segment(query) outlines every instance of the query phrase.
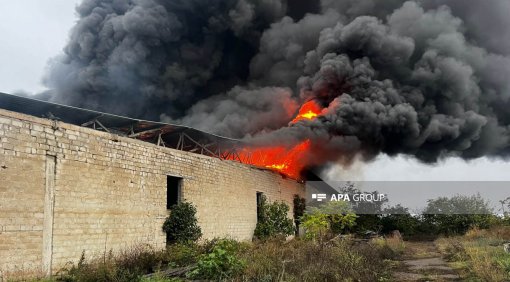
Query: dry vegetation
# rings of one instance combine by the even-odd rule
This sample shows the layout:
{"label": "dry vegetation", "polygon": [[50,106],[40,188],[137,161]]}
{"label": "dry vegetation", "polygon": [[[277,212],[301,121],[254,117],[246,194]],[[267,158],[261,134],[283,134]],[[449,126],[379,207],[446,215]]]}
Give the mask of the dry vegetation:
{"label": "dry vegetation", "polygon": [[505,252],[502,247],[503,243],[510,241],[510,226],[498,226],[486,230],[474,229],[469,230],[464,236],[459,236],[447,238],[442,238],[435,241],[439,249],[451,263],[452,267],[461,270],[466,280],[480,281],[510,281],[510,254]]}
{"label": "dry vegetation", "polygon": [[[293,224],[282,225],[279,219],[286,218],[288,210],[279,203],[272,203],[261,209],[263,213],[258,215],[259,220],[257,238],[254,242],[239,242],[228,239],[219,239],[197,243],[201,233],[200,228],[190,228],[196,220],[193,206],[185,204],[173,207],[173,217],[169,217],[164,225],[174,225],[166,231],[176,239],[163,250],[155,250],[147,246],[139,246],[117,254],[107,253],[95,258],[82,257],[77,263],[66,265],[51,281],[85,282],[92,281],[227,281],[393,281],[400,270],[404,275],[427,274],[407,271],[410,259],[431,258],[442,262],[450,273],[455,271],[445,265],[442,255],[456,268],[463,272],[463,279],[478,281],[508,281],[510,277],[510,255],[503,251],[502,244],[510,239],[510,228],[506,219],[500,219],[493,216],[445,215],[430,218],[418,218],[408,215],[385,218],[374,216],[357,216],[335,204],[325,205],[337,213],[315,210],[301,217],[301,223],[307,230],[306,236],[288,241],[284,239],[292,229],[285,227]],[[426,235],[450,234],[438,232],[443,229],[454,230],[459,234],[465,232],[471,226],[493,226],[488,229],[470,229],[465,235],[445,238],[427,242],[403,242],[399,232],[391,232],[395,237],[377,237],[371,240],[356,238],[356,227],[363,231],[363,227],[378,227],[381,223],[397,229],[419,231]],[[366,236],[361,232],[357,232],[358,236]],[[456,272],[450,276],[459,277]]]}
{"label": "dry vegetation", "polygon": [[[145,246],[136,247],[118,254],[109,254],[92,259],[83,258],[78,262],[63,269],[51,280],[40,281],[152,281],[185,281],[199,279],[234,281],[389,281],[391,260],[397,258],[404,245],[398,238],[378,239],[362,242],[347,238],[348,239],[336,239],[323,243],[297,239],[285,241],[275,239],[263,242],[241,243],[231,240],[222,239],[199,244],[180,245],[180,244],[169,245],[166,251],[157,251]],[[164,277],[164,269],[191,266],[189,271],[178,277]],[[157,273],[149,278],[144,276],[149,273]]]}
{"label": "dry vegetation", "polygon": [[383,239],[377,241],[358,243],[348,240],[333,240],[325,244],[319,244],[304,240],[293,240],[283,244],[277,241],[255,244],[242,257],[248,264],[242,274],[234,280],[238,281],[378,281],[389,277],[388,267],[390,263],[389,259],[394,259],[399,251],[392,248],[393,244],[389,244]]}

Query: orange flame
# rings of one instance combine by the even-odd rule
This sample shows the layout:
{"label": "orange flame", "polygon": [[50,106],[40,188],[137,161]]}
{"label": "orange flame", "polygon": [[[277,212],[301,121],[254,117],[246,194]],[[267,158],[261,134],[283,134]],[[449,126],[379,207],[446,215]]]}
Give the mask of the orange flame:
{"label": "orange flame", "polygon": [[315,118],[320,114],[322,109],[321,108],[314,100],[310,100],[302,105],[299,111],[297,116],[291,121],[291,123],[295,123],[301,120],[306,120],[306,119],[310,120]]}
{"label": "orange flame", "polygon": [[[288,176],[295,179],[299,179],[301,171],[304,169],[308,162],[307,159],[310,156],[311,140],[306,140],[291,147],[280,145],[265,147],[246,147],[236,153],[238,155],[229,155],[226,159],[234,160],[238,160],[244,163],[275,170]],[[322,109],[314,100],[310,100],[302,105],[296,117],[291,122],[291,124],[295,123],[301,120],[311,120],[320,115]]]}
{"label": "orange flame", "polygon": [[[298,179],[300,174],[304,167],[306,162],[304,159],[307,158],[311,143],[310,140],[306,140],[290,148],[283,146],[278,146],[255,148],[244,148],[237,154],[241,161],[241,162],[278,171],[292,178]],[[229,159],[235,159],[232,155]]]}

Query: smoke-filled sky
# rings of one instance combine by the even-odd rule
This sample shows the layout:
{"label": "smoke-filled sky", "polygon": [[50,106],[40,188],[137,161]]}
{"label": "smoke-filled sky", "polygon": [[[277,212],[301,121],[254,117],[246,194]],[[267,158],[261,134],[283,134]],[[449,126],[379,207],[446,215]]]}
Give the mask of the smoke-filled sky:
{"label": "smoke-filled sky", "polygon": [[[344,162],[359,158],[373,162],[351,168],[369,179],[381,179],[390,174],[398,175],[397,179],[444,179],[461,171],[478,174],[480,179],[501,179],[510,166],[505,160],[509,152],[510,96],[510,19],[506,16],[510,10],[510,1],[445,0],[405,1],[346,0],[298,1],[241,0],[209,1],[165,1],[149,0],[115,1],[22,0],[0,2],[0,9],[7,12],[0,24],[3,42],[0,46],[0,91],[40,93],[38,97],[73,105],[132,116],[183,123],[219,134],[263,142],[298,142],[308,138],[320,145],[320,163],[345,158]],[[311,98],[324,108],[320,118],[287,126],[299,105]],[[432,166],[417,163],[415,157],[427,162],[440,162]],[[483,158],[466,163],[458,158]],[[411,156],[391,159],[386,154]],[[333,178],[337,168],[327,170]]]}

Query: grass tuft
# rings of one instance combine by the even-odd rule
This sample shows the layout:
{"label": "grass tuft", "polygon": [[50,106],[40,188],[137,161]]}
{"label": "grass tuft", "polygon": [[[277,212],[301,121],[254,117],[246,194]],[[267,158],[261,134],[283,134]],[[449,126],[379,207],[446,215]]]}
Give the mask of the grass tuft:
{"label": "grass tuft", "polygon": [[510,280],[510,254],[504,252],[502,245],[504,242],[510,239],[510,226],[498,226],[486,230],[474,229],[469,230],[464,236],[459,236],[448,238],[443,238],[436,240],[439,249],[452,264],[451,265],[463,271],[469,277],[473,277],[485,281],[506,281]]}

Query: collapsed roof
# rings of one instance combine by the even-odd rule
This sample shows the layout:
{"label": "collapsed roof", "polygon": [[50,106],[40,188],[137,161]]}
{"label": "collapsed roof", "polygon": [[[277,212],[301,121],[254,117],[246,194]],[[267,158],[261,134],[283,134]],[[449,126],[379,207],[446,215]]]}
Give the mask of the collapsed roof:
{"label": "collapsed roof", "polygon": [[44,118],[61,121],[67,123],[90,128],[123,136],[137,139],[152,143],[157,145],[201,154],[224,159],[236,159],[236,148],[241,147],[243,141],[220,136],[195,129],[187,126],[130,118],[96,111],[75,107],[24,97],[2,93],[0,91],[0,107],[7,110]]}

